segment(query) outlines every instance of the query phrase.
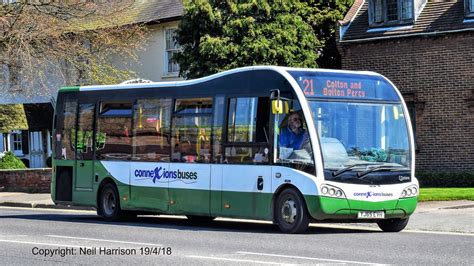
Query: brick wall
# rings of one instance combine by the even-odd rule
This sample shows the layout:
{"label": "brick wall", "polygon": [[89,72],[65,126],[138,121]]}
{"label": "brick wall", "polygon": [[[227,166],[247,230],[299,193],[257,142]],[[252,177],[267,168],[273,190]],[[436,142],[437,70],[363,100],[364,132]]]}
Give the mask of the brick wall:
{"label": "brick wall", "polygon": [[419,37],[405,38],[358,43],[339,43],[339,48],[342,58],[342,68],[350,70],[369,70],[383,74],[393,82],[403,94],[408,104],[416,107],[416,113],[417,155],[416,160],[417,170],[428,171],[474,171],[474,109],[472,105],[474,97],[474,33],[469,32],[433,37]]}
{"label": "brick wall", "polygon": [[40,169],[33,169],[11,170],[0,170],[0,191],[17,192],[42,193],[50,193],[50,187],[51,175],[52,173],[50,168],[42,168]]}

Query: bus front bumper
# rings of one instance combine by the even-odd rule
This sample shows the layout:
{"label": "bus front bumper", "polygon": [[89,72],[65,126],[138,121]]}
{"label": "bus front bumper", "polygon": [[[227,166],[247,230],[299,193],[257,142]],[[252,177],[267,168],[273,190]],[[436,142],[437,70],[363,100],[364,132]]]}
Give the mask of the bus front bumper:
{"label": "bus front bumper", "polygon": [[415,211],[417,203],[417,197],[413,197],[376,202],[335,198],[319,196],[310,196],[306,198],[308,210],[312,218],[319,221],[326,220],[346,220],[365,221],[358,218],[359,212],[376,211],[383,211],[385,215],[385,219],[402,218],[406,218],[412,214]]}

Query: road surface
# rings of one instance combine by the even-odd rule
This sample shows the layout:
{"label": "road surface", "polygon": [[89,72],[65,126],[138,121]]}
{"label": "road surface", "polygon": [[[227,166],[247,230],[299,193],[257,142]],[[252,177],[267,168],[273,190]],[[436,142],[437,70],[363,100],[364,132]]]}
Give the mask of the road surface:
{"label": "road surface", "polygon": [[144,263],[149,264],[232,264],[236,265],[249,264],[435,264],[467,265],[474,263],[474,234],[410,231],[398,233],[384,233],[374,227],[325,224],[312,224],[308,232],[301,235],[289,235],[280,233],[277,227],[267,222],[245,221],[226,219],[221,219],[205,225],[196,225],[181,217],[143,216],[132,222],[106,223],[90,211],[54,210],[0,207],[0,264],[95,264],[99,263],[118,264]]}

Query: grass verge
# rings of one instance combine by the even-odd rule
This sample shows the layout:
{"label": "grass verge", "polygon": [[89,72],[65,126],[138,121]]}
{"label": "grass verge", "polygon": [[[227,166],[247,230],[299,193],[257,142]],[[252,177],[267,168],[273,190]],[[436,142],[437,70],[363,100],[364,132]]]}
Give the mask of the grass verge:
{"label": "grass verge", "polygon": [[419,201],[439,201],[460,200],[474,200],[474,188],[421,188],[420,190]]}

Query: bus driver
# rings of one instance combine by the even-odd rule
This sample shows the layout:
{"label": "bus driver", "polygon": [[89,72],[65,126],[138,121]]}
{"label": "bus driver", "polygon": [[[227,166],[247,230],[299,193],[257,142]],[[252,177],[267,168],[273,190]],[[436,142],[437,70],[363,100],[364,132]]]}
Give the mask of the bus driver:
{"label": "bus driver", "polygon": [[300,115],[296,112],[292,112],[288,117],[287,126],[281,130],[279,138],[280,147],[289,148],[296,150],[302,149],[304,143],[308,138],[307,132],[302,126],[302,121]]}

